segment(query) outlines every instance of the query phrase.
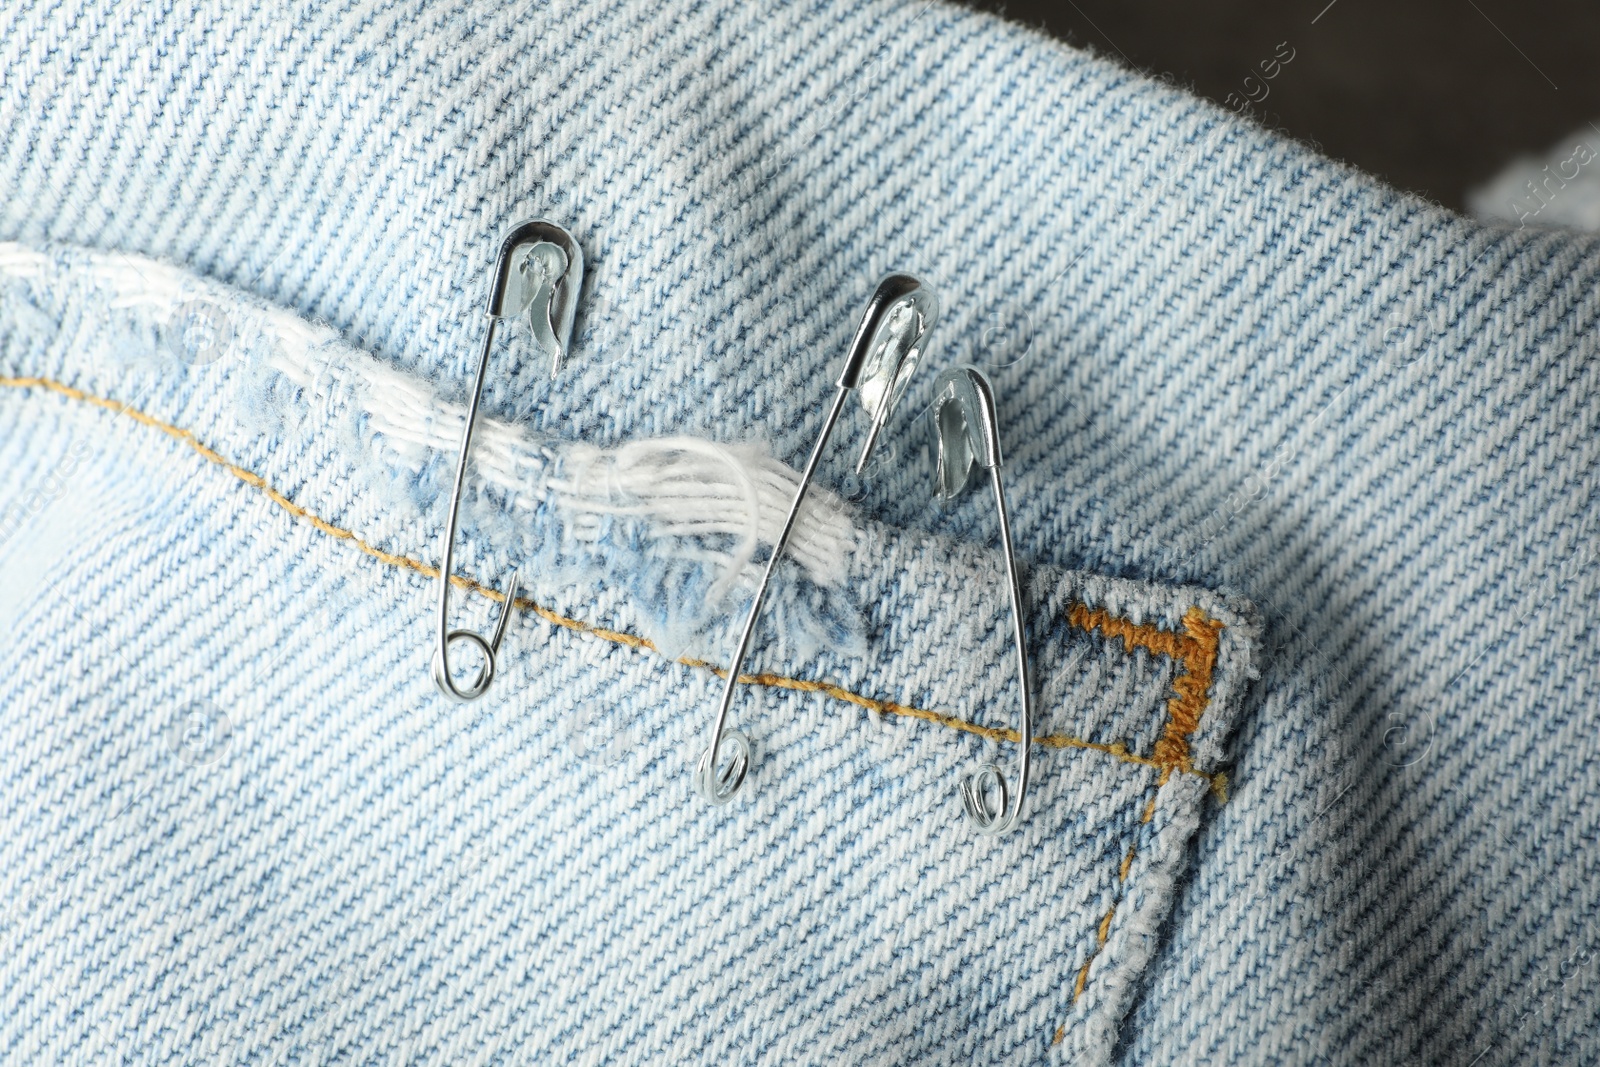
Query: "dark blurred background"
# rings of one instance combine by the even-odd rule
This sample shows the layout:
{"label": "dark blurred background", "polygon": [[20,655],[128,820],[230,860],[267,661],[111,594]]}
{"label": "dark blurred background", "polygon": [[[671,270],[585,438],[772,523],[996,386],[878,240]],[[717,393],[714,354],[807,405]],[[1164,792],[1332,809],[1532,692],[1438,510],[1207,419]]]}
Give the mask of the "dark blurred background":
{"label": "dark blurred background", "polygon": [[[1042,29],[1072,44],[1169,78],[1221,103],[1245,103],[1257,120],[1396,184],[1461,210],[1466,190],[1481,184],[1519,154],[1536,154],[1600,118],[1600,0],[1420,0],[1404,4],[1389,0],[1289,0],[1077,0],[995,3],[976,0],[972,5]],[[1273,64],[1282,44],[1294,53],[1291,62]]]}

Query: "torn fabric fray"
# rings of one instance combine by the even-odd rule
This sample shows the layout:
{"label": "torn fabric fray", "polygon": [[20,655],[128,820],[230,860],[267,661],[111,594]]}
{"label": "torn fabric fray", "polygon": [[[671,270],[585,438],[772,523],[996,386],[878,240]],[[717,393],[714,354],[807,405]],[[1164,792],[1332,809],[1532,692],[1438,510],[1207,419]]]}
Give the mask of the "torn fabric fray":
{"label": "torn fabric fray", "polygon": [[[733,639],[725,624],[740,619],[747,611],[797,487],[797,474],[757,445],[724,445],[687,435],[631,443],[609,450],[579,443],[562,447],[549,486],[553,515],[562,523],[562,549],[571,553],[588,544],[604,552],[616,568],[644,579],[633,592],[662,607],[653,641],[666,656],[719,657]],[[823,490],[810,493],[778,570],[784,592],[770,600],[771,618],[762,620],[769,639],[784,642],[792,655],[807,659],[824,647],[859,656],[865,647],[861,612],[849,609],[840,592],[856,549],[857,531],[837,498]]]}
{"label": "torn fabric fray", "polygon": [[[815,525],[775,580],[789,585],[750,661],[760,683],[741,694],[735,717],[755,740],[760,788],[744,817],[749,834],[776,833],[773,811],[825,810],[831,802],[872,812],[876,835],[914,857],[930,846],[945,859],[905,883],[889,862],[854,903],[850,919],[867,925],[912,898],[933,919],[900,938],[869,1009],[850,996],[820,1003],[819,1013],[883,1012],[882,1029],[930,1002],[919,978],[1000,943],[996,912],[973,901],[1014,901],[1037,914],[1036,959],[995,969],[993,1025],[973,1028],[971,1040],[1018,1042],[1037,1059],[1106,1063],[1172,903],[1227,733],[1238,713],[1258,630],[1249,606],[1212,593],[1037,567],[1028,572],[1029,638],[1043,699],[1036,724],[1043,752],[1024,827],[1001,842],[974,838],[961,822],[953,783],[1008,742],[1016,698],[997,555],[988,547],[850,521],[824,497]],[[436,543],[426,472],[449,467],[461,417],[424,387],[293,318],[316,361],[286,362],[282,332],[238,327],[272,311],[227,306],[233,356],[173,372],[160,354],[164,321],[137,306],[150,292],[138,289],[108,316],[100,283],[72,276],[60,288],[20,281],[27,308],[6,301],[7,372],[47,376],[105,397],[137,398],[139,407],[215,448],[211,462],[253,473],[332,532],[415,554]],[[477,474],[462,507],[475,574],[491,578],[512,563],[528,566],[539,601],[567,613],[571,631],[638,649],[632,634],[712,632],[669,613],[681,602],[705,603],[724,573],[706,560],[736,559],[752,575],[771,543],[750,544],[749,523],[707,524],[702,499],[742,500],[760,532],[768,525],[763,483],[780,498],[792,473],[754,448],[669,439],[610,449],[531,439],[513,426],[486,420]],[[661,718],[646,731],[686,758],[647,761],[628,782],[644,796],[677,786],[704,724],[676,697],[647,709]],[[549,656],[507,656],[503,697],[526,703],[548,678]],[[717,872],[709,882],[727,910],[756,891],[733,872]],[[663,541],[682,552],[682,569],[661,568],[636,585],[632,562],[660,563]],[[822,842],[811,842],[795,869],[814,872],[839,858]],[[807,652],[794,641],[808,621],[813,635],[838,636]],[[716,591],[737,605],[752,583],[744,577]],[[710,493],[702,483],[734,465],[741,472]],[[247,419],[217,417],[255,397]],[[419,561],[390,556],[380,561],[417,572]],[[784,950],[797,961],[813,949],[798,941]],[[831,958],[817,964],[843,974],[849,964]],[[771,944],[772,930],[751,929],[757,943]],[[18,261],[0,249],[0,274]],[[824,569],[839,548],[837,579]],[[489,606],[467,598],[463,615]],[[301,483],[285,472],[312,467]]]}
{"label": "torn fabric fray", "polygon": [[[613,449],[540,437],[480,412],[460,515],[467,568],[489,576],[519,566],[528,592],[548,600],[564,590],[604,584],[627,590],[644,636],[668,657],[722,655],[736,619],[746,611],[798,483],[798,474],[755,444],[728,445],[685,436],[627,443]],[[62,249],[44,252],[0,242],[0,269],[12,315],[29,318],[32,336],[59,334],[70,323],[74,349],[93,353],[89,363],[125,367],[156,377],[155,393],[198,374],[230,397],[243,422],[270,447],[303,450],[325,445],[330,432],[356,458],[380,508],[406,526],[442,529],[465,413],[464,406],[442,400],[430,384],[393,369],[343,342],[334,330],[172,266],[144,258]],[[824,491],[809,494],[770,591],[764,638],[802,659],[825,647],[856,654],[864,648],[862,618],[839,591],[855,548],[855,528],[839,499]]]}

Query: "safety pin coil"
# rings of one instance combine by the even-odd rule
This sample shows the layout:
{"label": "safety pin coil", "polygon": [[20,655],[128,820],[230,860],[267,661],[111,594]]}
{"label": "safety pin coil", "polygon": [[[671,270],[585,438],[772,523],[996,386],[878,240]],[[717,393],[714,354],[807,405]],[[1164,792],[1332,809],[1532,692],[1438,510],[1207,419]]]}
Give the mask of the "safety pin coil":
{"label": "safety pin coil", "polygon": [[[583,275],[583,253],[569,232],[555,223],[541,219],[515,225],[502,242],[491,285],[487,309],[488,320],[470,398],[451,497],[440,570],[440,594],[437,623],[437,638],[431,663],[433,680],[442,693],[456,701],[471,701],[481,696],[493,681],[499,647],[515,604],[518,574],[514,569],[503,593],[503,602],[490,639],[468,629],[449,629],[449,606],[453,550],[470,449],[489,357],[497,326],[502,320],[527,315],[534,343],[550,358],[554,377],[568,348]],[[450,644],[462,640],[477,647],[482,660],[473,679],[463,687],[457,685],[449,660]]]}

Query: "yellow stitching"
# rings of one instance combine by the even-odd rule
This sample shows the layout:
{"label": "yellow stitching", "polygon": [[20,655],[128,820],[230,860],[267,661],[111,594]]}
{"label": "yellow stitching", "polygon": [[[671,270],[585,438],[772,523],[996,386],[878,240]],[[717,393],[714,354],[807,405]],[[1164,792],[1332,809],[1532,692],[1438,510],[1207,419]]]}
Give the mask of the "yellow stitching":
{"label": "yellow stitching", "polygon": [[[361,552],[388,565],[404,568],[430,579],[439,578],[438,568],[416,559],[383,550],[358,537],[354,532],[334,525],[285,497],[256,473],[236,465],[197,439],[192,433],[139,410],[45,377],[0,377],[0,386],[41,389],[125,415],[188,446],[204,459],[223,468],[249,486],[259,490],[282,509],[338,540],[348,541]],[[995,741],[1019,742],[1020,736],[1015,729],[986,727],[950,715],[861,695],[832,683],[804,680],[773,674],[740,675],[740,683],[823,694],[880,713],[913,718]],[[1084,630],[1092,627],[1076,623],[1080,612],[1089,612],[1101,627],[1116,627],[1116,634],[1144,647],[1172,655],[1184,637],[1152,627],[1138,625],[1076,604],[1069,619]],[[516,605],[557,626],[636,649],[657,651],[653,643],[642,637],[563,616],[526,598],[516,597]],[[1036,736],[1035,743],[1048,748],[1094,750],[1129,764],[1159,768],[1168,773],[1172,768],[1158,760],[1129,752],[1123,743],[1100,743],[1063,735]],[[454,573],[449,577],[454,586],[504,603],[504,594],[471,578]],[[726,671],[706,661],[685,657],[675,662],[726,677]],[[1210,776],[1184,766],[1188,772],[1210,780]]]}

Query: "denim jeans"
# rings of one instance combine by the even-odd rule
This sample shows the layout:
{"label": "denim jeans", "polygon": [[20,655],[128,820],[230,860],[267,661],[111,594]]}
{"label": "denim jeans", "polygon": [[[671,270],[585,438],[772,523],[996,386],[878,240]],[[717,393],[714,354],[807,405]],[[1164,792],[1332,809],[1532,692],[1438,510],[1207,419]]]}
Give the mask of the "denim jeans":
{"label": "denim jeans", "polygon": [[[0,552],[0,733],[0,1046],[8,1062],[1019,1062],[1570,1063],[1600,1056],[1595,924],[1600,885],[1594,716],[1597,245],[1588,237],[1485,227],[1389,189],[1172,88],[998,20],[941,4],[382,4],[133,8],[20,1],[0,16]],[[782,566],[732,716],[756,747],[747,794],[712,809],[689,786],[732,644],[866,296],[886,270],[915,272],[942,296],[931,364],[976,363],[995,381],[1038,703],[1036,774],[1021,830],[983,839],[962,822],[956,781],[988,757],[1008,765],[1018,693],[992,501],[933,502],[932,369],[913,383],[868,471],[849,472],[867,419],[848,415]],[[454,705],[428,679],[447,498],[499,235],[537,215],[572,229],[589,264],[570,356],[558,375],[518,328],[494,347],[462,519],[453,625],[484,627],[513,566],[524,583],[489,696]]]}

